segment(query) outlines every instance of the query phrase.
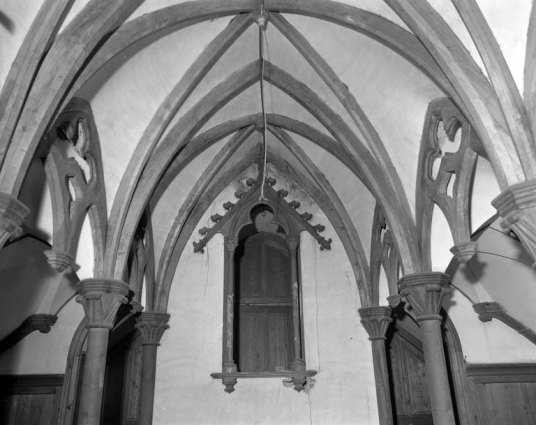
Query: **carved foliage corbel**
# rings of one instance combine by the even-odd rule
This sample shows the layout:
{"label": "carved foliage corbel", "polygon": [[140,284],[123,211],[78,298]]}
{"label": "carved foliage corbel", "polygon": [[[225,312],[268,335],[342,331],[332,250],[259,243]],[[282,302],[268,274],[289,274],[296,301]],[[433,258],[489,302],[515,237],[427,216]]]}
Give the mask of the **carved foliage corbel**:
{"label": "carved foliage corbel", "polygon": [[451,251],[459,262],[467,262],[476,253],[476,243],[470,240],[471,231],[470,220],[470,202],[472,182],[480,144],[475,133],[466,119],[448,98],[441,98],[431,102],[427,112],[420,149],[416,204],[416,216],[423,255],[429,266],[431,262],[431,251],[430,237],[434,204],[439,207],[447,219],[455,245]]}
{"label": "carved foliage corbel", "polygon": [[52,200],[54,229],[53,240],[53,249],[45,252],[49,262],[56,271],[61,272],[73,264],[82,227],[88,212],[91,220],[96,257],[102,257],[104,248],[104,235],[106,223],[106,202],[104,194],[102,163],[96,127],[88,104],[80,99],[74,99],[59,116],[47,135],[50,146],[45,159],[45,170],[50,186]]}

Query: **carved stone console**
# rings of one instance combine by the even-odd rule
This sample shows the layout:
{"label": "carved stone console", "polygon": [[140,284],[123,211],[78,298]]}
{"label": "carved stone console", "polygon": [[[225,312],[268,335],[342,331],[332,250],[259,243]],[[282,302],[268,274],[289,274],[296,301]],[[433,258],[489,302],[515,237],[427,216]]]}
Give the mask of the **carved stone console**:
{"label": "carved stone console", "polygon": [[536,334],[535,332],[513,317],[505,310],[503,306],[495,302],[481,302],[473,305],[473,308],[478,315],[480,321],[485,322],[489,322],[493,319],[499,320],[519,333],[533,343],[536,344]]}
{"label": "carved stone console", "polygon": [[57,316],[48,314],[35,314],[30,316],[16,329],[3,339],[0,343],[0,353],[4,352],[15,345],[26,336],[35,331],[38,331],[42,333],[46,333],[50,332],[51,328],[57,321]]}

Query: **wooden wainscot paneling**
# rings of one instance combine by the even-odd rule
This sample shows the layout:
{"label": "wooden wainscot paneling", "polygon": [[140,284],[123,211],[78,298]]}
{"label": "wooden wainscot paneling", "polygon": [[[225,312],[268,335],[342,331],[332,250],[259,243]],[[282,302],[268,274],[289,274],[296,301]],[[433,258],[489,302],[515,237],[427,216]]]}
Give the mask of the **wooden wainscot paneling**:
{"label": "wooden wainscot paneling", "polygon": [[424,357],[422,350],[422,344],[409,333],[397,328],[397,332],[393,336],[389,346],[396,417],[396,421],[397,425],[429,425],[433,423],[432,419],[429,392],[425,374]]}
{"label": "wooden wainscot paneling", "polygon": [[63,383],[64,375],[0,375],[0,423],[4,425],[23,425],[21,424],[57,425],[59,408]]}
{"label": "wooden wainscot paneling", "polygon": [[531,425],[536,423],[536,385],[536,364],[492,364],[488,365],[467,365],[467,375],[474,389],[479,411],[480,423],[484,425],[499,425],[508,424]]}

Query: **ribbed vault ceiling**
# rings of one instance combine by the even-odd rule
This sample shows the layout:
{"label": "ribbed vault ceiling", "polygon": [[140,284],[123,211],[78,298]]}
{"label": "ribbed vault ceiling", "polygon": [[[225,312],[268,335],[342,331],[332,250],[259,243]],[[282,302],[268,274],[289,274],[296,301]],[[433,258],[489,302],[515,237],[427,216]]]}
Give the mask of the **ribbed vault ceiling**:
{"label": "ribbed vault ceiling", "polygon": [[[471,103],[462,78],[454,81],[452,64],[436,60],[429,52],[442,47],[432,39],[419,39],[409,28],[419,27],[394,1],[327,1],[243,0],[221,1],[202,0],[194,2],[148,1],[122,8],[127,19],[93,46],[81,65],[67,57],[65,66],[72,75],[56,92],[43,100],[43,110],[29,108],[28,116],[49,123],[73,97],[84,99],[91,107],[99,135],[108,219],[104,262],[97,273],[123,278],[132,241],[143,215],[150,218],[154,250],[154,277],[160,288],[170,284],[178,258],[203,215],[225,187],[263,172],[263,123],[260,86],[263,81],[267,128],[267,174],[292,184],[320,208],[329,221],[333,233],[338,235],[352,263],[364,305],[376,304],[378,288],[372,288],[369,269],[373,220],[377,206],[383,213],[401,256],[401,266],[405,273],[426,270],[430,262],[421,254],[416,221],[416,204],[420,145],[427,108],[433,99],[450,96],[477,129],[484,130],[496,111],[494,95],[484,95],[490,86],[474,43],[457,21],[447,22],[455,32],[449,34],[461,47],[458,58],[465,60],[477,94],[493,105],[481,116],[482,103]],[[92,28],[88,18],[99,14],[95,9],[85,18],[85,1],[75,1],[57,37],[71,47],[69,35],[83,36],[82,28]],[[516,176],[518,165],[511,157],[502,164],[491,148],[487,155],[503,185]],[[37,146],[43,129],[18,130],[22,145]],[[433,0],[434,20],[442,14],[451,20],[456,9]],[[480,153],[497,142],[486,131],[482,131]],[[263,33],[256,22],[264,2],[268,24]],[[20,187],[22,178],[6,174],[4,186]],[[25,162],[20,151],[9,152],[5,160]],[[51,59],[42,66],[51,72],[58,66]],[[50,52],[60,58],[61,46]],[[260,44],[264,45],[264,58],[260,57]],[[36,82],[46,86],[46,76]],[[501,116],[496,127],[505,124]]]}

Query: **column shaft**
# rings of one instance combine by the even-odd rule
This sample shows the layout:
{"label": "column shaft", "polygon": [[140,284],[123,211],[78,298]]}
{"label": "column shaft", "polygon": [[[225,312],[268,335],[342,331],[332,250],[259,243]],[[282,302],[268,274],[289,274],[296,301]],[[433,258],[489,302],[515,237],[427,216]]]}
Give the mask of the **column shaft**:
{"label": "column shaft", "polygon": [[376,390],[379,414],[380,425],[393,425],[393,411],[391,401],[389,386],[389,377],[387,365],[387,360],[385,346],[385,340],[372,340],[373,363],[376,386]]}
{"label": "column shaft", "polygon": [[78,425],[96,425],[100,424],[102,402],[107,350],[109,335],[109,329],[105,328],[90,328],[88,331],[88,340],[85,360],[78,418]]}
{"label": "column shaft", "polygon": [[153,420],[157,358],[157,348],[164,333],[169,327],[168,322],[170,317],[168,313],[151,312],[142,312],[137,319],[137,327],[141,333],[142,341],[142,369],[141,378],[140,405],[138,425],[151,425]]}
{"label": "column shaft", "polygon": [[111,279],[87,279],[78,283],[78,294],[75,300],[83,306],[88,322],[88,338],[82,385],[78,418],[78,425],[100,425],[104,381],[109,334],[113,326],[117,311],[120,305],[126,303],[129,290],[128,285],[124,282]]}
{"label": "column shaft", "polygon": [[358,310],[361,318],[361,322],[368,333],[372,348],[374,373],[375,377],[379,419],[380,425],[393,425],[393,412],[390,393],[389,379],[385,341],[385,335],[391,320],[391,307],[384,306],[362,308]]}
{"label": "column shaft", "polygon": [[157,345],[142,345],[143,354],[141,384],[140,398],[139,425],[151,425],[153,418],[154,401],[155,391],[156,373]]}
{"label": "column shaft", "polygon": [[422,338],[425,361],[426,377],[430,393],[432,412],[435,425],[455,425],[455,420],[442,339],[441,326],[442,316],[439,315],[443,298],[450,292],[449,276],[445,274],[436,272],[427,272],[405,275],[400,279],[400,292],[411,304],[422,331]]}
{"label": "column shaft", "polygon": [[438,320],[426,320],[420,322],[423,339],[423,346],[425,361],[427,382],[430,393],[433,417],[435,425],[454,425],[455,421],[447,371],[440,326],[441,322]]}

